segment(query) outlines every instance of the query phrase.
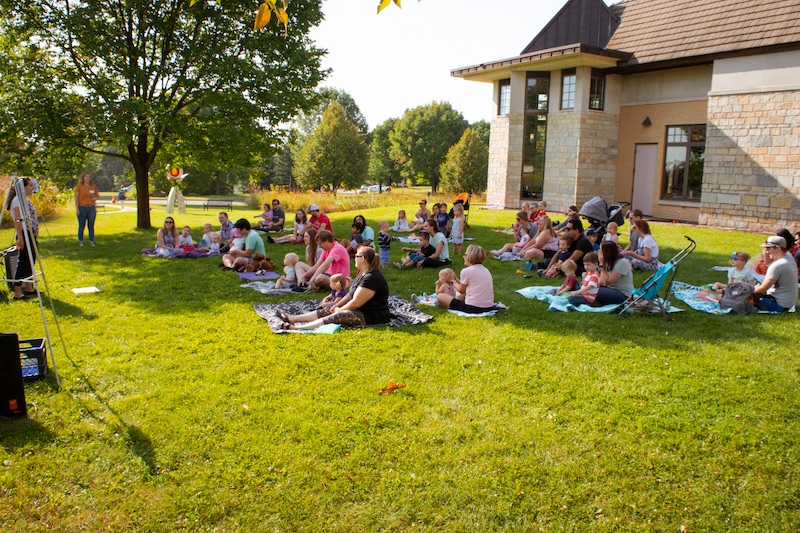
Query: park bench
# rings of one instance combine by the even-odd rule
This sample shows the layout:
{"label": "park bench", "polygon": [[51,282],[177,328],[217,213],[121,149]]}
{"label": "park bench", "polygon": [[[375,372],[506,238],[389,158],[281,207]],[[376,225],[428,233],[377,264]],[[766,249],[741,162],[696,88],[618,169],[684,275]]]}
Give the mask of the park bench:
{"label": "park bench", "polygon": [[228,210],[232,210],[232,200],[216,199],[208,199],[203,204],[204,211],[206,211],[211,207],[227,207]]}

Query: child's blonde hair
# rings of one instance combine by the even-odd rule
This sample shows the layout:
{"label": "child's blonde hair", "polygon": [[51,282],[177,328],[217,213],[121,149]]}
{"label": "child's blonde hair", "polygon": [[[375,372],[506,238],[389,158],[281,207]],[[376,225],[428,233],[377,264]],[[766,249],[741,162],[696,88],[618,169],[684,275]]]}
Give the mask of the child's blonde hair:
{"label": "child's blonde hair", "polygon": [[[406,212],[404,209],[400,209],[398,212],[398,218],[406,218]],[[401,214],[402,216],[402,217],[400,216]]]}
{"label": "child's blonde hair", "polygon": [[379,228],[379,229],[386,228],[388,229],[389,225],[388,221],[384,220],[380,220],[378,224]]}
{"label": "child's blonde hair", "polygon": [[206,223],[203,225],[204,231],[206,228],[211,229],[213,227],[212,224],[208,223]]}
{"label": "child's blonde hair", "polygon": [[464,208],[463,209],[463,204],[459,203],[458,203],[453,206],[453,209],[454,215],[459,215],[463,214]]}
{"label": "child's blonde hair", "polygon": [[572,259],[568,259],[562,262],[560,267],[561,271],[565,273],[569,271],[573,272],[573,273],[577,271],[577,264]]}
{"label": "child's blonde hair", "polygon": [[539,207],[542,209],[546,209],[547,207],[547,203],[546,201],[543,201],[539,202]]}
{"label": "child's blonde hair", "polygon": [[615,233],[618,229],[618,224],[614,222],[609,222],[607,225],[607,229],[608,233]]}
{"label": "child's blonde hair", "polygon": [[529,202],[523,202],[521,206],[521,210],[528,212],[530,210],[530,206],[531,207]]}
{"label": "child's blonde hair", "polygon": [[335,284],[339,286],[340,290],[345,287],[345,282],[346,278],[343,274],[337,273],[338,274],[333,274],[330,278],[330,285],[332,286]]}
{"label": "child's blonde hair", "polygon": [[284,260],[284,264],[287,265],[291,265],[295,264],[299,261],[299,257],[297,253],[290,252],[285,255]]}
{"label": "child's blonde hair", "polygon": [[221,238],[220,233],[218,232],[212,232],[210,235],[212,242],[214,242],[214,240],[220,240]]}
{"label": "child's blonde hair", "polygon": [[439,271],[438,275],[441,280],[446,281],[453,281],[455,278],[455,273],[452,269],[448,268],[444,268]]}

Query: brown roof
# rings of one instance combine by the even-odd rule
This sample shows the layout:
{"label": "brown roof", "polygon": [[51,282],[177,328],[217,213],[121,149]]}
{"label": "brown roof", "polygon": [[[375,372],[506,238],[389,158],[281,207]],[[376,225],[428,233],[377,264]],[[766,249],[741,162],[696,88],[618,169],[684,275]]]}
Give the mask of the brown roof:
{"label": "brown roof", "polygon": [[681,59],[700,56],[733,53],[769,46],[797,44],[800,48],[800,0],[626,0],[610,7],[612,11],[621,18],[621,22],[608,43],[607,48],[631,53],[632,57],[621,65],[633,65]]}

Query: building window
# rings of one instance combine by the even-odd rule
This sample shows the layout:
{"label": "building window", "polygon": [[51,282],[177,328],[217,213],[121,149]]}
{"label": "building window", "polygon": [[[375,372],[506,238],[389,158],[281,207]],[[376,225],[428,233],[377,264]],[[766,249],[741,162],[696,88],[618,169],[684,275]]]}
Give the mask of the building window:
{"label": "building window", "polygon": [[593,110],[604,110],[605,79],[605,75],[601,70],[593,68],[590,83],[590,93],[589,108]]}
{"label": "building window", "polygon": [[548,103],[550,72],[529,72],[527,78],[523,146],[523,154],[521,184],[521,198],[542,199],[544,176]]}
{"label": "building window", "polygon": [[662,199],[699,202],[702,188],[706,130],[706,125],[691,125],[687,126],[669,126],[667,130],[664,175],[662,191]]}
{"label": "building window", "polygon": [[561,109],[573,109],[575,105],[576,85],[576,68],[566,69],[561,71],[562,78]]}
{"label": "building window", "polygon": [[498,115],[505,115],[509,114],[510,110],[510,100],[511,92],[510,79],[499,80]]}

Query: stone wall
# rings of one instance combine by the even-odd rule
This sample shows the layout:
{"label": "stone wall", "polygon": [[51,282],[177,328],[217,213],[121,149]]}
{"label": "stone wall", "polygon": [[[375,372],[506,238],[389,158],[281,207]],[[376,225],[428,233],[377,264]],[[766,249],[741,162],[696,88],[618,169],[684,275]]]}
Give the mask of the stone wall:
{"label": "stone wall", "polygon": [[795,91],[710,96],[708,104],[708,122],[702,198],[699,219],[699,224],[753,231],[774,232],[777,227],[794,228],[800,218],[800,92]]}
{"label": "stone wall", "polygon": [[487,193],[487,206],[515,209],[519,208],[520,204],[523,121],[521,114],[499,115],[491,123],[489,154],[489,163]]}
{"label": "stone wall", "polygon": [[581,113],[575,112],[565,112],[551,113],[548,117],[547,140],[544,187],[544,198],[548,203],[548,211],[563,211],[570,205],[580,205],[594,196],[600,196],[611,202],[614,196],[614,181],[616,173],[617,147],[617,138],[619,127],[619,116],[590,111]]}

